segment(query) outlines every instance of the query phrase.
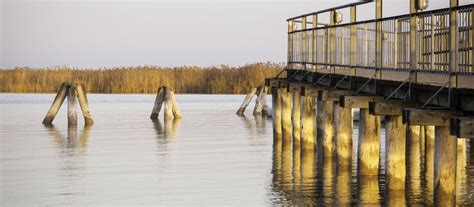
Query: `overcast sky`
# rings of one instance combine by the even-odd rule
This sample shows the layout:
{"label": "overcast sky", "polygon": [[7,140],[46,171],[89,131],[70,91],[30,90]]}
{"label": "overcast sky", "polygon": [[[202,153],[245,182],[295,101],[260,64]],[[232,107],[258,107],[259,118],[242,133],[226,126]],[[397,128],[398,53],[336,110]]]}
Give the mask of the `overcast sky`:
{"label": "overcast sky", "polygon": [[[101,67],[151,65],[169,66],[192,65],[204,66],[225,64],[237,66],[249,63],[270,61],[283,63],[286,59],[287,39],[286,33],[287,27],[285,20],[290,17],[351,2],[347,0],[214,0],[137,0],[95,0],[0,0],[0,25],[0,68],[11,68],[17,66],[46,67],[65,65],[76,67]],[[384,16],[391,16],[408,12],[409,0],[386,0],[383,7]],[[358,9],[359,19],[373,18],[374,10],[373,3]],[[449,6],[449,0],[430,0],[430,10]],[[466,4],[474,0],[461,0],[460,4]]]}

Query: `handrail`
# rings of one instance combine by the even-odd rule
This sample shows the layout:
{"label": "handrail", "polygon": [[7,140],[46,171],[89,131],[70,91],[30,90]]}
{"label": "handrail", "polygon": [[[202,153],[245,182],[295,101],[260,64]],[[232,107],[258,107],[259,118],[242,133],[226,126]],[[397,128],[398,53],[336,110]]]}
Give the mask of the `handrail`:
{"label": "handrail", "polygon": [[289,21],[303,17],[328,12],[341,9],[348,8],[352,6],[355,6],[364,4],[373,2],[375,0],[366,0],[368,1],[356,2],[347,4],[339,6],[326,9],[315,12],[310,13],[301,15],[287,19],[287,21]]}

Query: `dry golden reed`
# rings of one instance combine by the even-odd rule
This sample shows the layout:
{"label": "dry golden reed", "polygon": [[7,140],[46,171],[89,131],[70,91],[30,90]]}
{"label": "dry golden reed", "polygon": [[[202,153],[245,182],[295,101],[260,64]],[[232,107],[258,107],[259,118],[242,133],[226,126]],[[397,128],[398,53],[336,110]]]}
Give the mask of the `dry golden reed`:
{"label": "dry golden reed", "polygon": [[70,82],[83,83],[86,91],[93,93],[156,93],[159,86],[166,86],[173,87],[177,93],[233,94],[239,94],[246,93],[250,86],[264,85],[264,79],[274,76],[283,69],[283,64],[267,63],[256,63],[246,65],[239,67],[234,67],[223,65],[219,66],[203,67],[188,66],[176,67],[141,66],[135,67],[122,67],[95,69],[81,69],[65,67],[45,68],[22,68],[4,69],[0,70],[0,92],[23,93],[51,93],[56,91],[62,82]]}

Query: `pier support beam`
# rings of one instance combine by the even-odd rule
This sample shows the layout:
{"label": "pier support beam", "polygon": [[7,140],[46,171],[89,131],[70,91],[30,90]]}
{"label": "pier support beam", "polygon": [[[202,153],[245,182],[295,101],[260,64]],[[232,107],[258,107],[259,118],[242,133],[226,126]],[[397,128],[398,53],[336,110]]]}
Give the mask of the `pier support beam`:
{"label": "pier support beam", "polygon": [[301,143],[301,92],[300,90],[296,90],[292,92],[291,91],[293,98],[293,108],[292,113],[293,131],[293,147],[295,148],[299,148]]}
{"label": "pier support beam", "polygon": [[434,193],[434,202],[440,206],[455,206],[456,196],[456,180],[457,158],[457,137],[450,135],[448,126],[435,126],[435,148],[434,175],[435,179],[434,184],[435,184]]}
{"label": "pier support beam", "polygon": [[316,116],[315,101],[315,97],[309,96],[302,96],[302,108],[301,131],[301,137],[302,151],[312,151],[315,149],[316,141]]}
{"label": "pier support beam", "polygon": [[323,116],[322,114],[323,130],[323,142],[324,156],[331,157],[334,155],[335,151],[335,144],[334,139],[335,135],[334,124],[334,105],[336,104],[337,107],[337,102],[329,101],[322,101],[322,108]]}
{"label": "pier support beam", "polygon": [[337,155],[338,165],[351,165],[352,149],[353,112],[352,108],[346,108],[335,105],[335,115],[334,115],[336,126],[336,137]]}
{"label": "pier support beam", "polygon": [[366,108],[360,108],[359,129],[359,146],[358,144],[359,174],[362,175],[377,175],[379,167],[380,145],[380,130],[381,120],[379,116],[374,116],[369,114],[369,110]]}
{"label": "pier support beam", "polygon": [[272,101],[273,121],[273,125],[274,145],[275,147],[279,147],[279,149],[281,149],[282,137],[282,130],[281,109],[281,100],[280,93],[281,95],[281,90],[284,90],[277,87],[272,87],[271,89],[272,97]]}
{"label": "pier support beam", "polygon": [[402,122],[402,116],[401,115],[397,116],[385,116],[386,140],[386,165],[387,185],[390,190],[400,190],[405,189],[406,171],[406,127]]}
{"label": "pier support beam", "polygon": [[292,137],[292,122],[291,118],[292,112],[292,98],[291,93],[286,90],[282,90],[280,95],[281,99],[281,121],[282,129],[283,145],[290,145],[291,147]]}

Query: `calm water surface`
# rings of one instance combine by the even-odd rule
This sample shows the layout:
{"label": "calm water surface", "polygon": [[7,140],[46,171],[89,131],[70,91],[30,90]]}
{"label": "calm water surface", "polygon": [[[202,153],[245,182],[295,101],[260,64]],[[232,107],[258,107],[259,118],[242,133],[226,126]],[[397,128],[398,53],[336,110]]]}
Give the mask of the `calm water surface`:
{"label": "calm water surface", "polygon": [[[152,122],[149,118],[155,95],[117,95],[89,94],[89,100],[95,124],[85,129],[81,118],[78,129],[68,129],[65,106],[61,110],[52,127],[44,127],[41,122],[54,98],[54,94],[0,94],[0,141],[1,145],[0,162],[0,199],[2,206],[109,206],[113,205],[208,206],[266,206],[284,204],[354,205],[362,204],[387,205],[413,204],[432,205],[432,182],[429,176],[433,166],[425,165],[423,157],[425,150],[421,144],[409,151],[416,159],[409,159],[411,167],[407,179],[409,184],[406,191],[388,194],[385,189],[384,165],[382,161],[380,177],[356,177],[357,164],[355,158],[351,167],[337,166],[334,158],[324,158],[318,154],[273,150],[272,119],[251,116],[241,117],[234,115],[244,96],[224,95],[178,95],[177,99],[184,118],[179,121],[163,122]],[[474,160],[468,143],[466,152],[459,156],[459,161],[465,168],[460,169],[457,202],[462,205],[474,206]],[[354,139],[354,157],[356,153],[357,139]],[[358,137],[356,124],[353,137]],[[247,114],[251,114],[253,106],[249,106]],[[383,132],[381,146],[385,145]]]}

